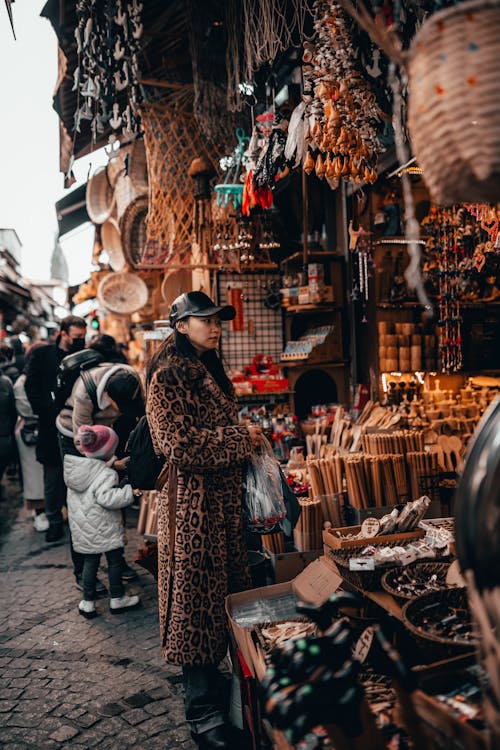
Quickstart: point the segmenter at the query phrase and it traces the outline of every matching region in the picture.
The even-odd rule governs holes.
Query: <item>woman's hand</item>
[[[128,461],[128,457],[126,457],[122,459],[116,459],[113,463],[113,469],[117,470],[118,471],[125,471],[127,467]]]
[[[262,429],[260,426],[253,424],[246,425],[246,426],[250,434],[251,439],[254,446],[258,446],[262,440],[263,434]]]

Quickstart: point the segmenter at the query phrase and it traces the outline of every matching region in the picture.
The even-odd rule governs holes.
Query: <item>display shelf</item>
[[[418,302],[403,302],[398,304],[390,303],[377,303],[376,308],[382,310],[387,310],[414,309],[423,308],[422,304]],[[479,300],[475,302],[460,301],[461,308],[470,309],[481,309],[487,307],[500,307],[500,300],[495,301]]]
[[[310,361],[307,359],[302,360],[281,360],[280,365],[285,368],[312,367],[319,367],[323,366],[336,367],[344,367],[348,362],[348,360],[332,360]]]
[[[319,312],[324,313],[340,311],[342,308],[331,303],[319,303],[317,304],[296,305],[282,306],[282,310],[286,313],[294,314]]]
[[[263,398],[270,398],[283,396],[294,395],[294,390],[286,389],[288,390],[269,392],[260,392],[240,394],[236,396],[238,400],[244,399],[253,400]]]
[[[344,260],[344,256],[330,251],[310,250],[307,254],[307,259],[306,263],[312,262],[333,261]],[[282,267],[289,263],[294,263],[298,262],[300,265],[304,265],[304,256],[302,251],[294,253],[281,261],[280,262],[280,266]]]

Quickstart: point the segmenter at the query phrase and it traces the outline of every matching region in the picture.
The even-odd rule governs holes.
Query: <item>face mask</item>
[[[71,344],[69,348],[69,353],[73,353],[81,351],[85,348],[85,339],[83,338],[75,338],[77,339],[73,339]]]

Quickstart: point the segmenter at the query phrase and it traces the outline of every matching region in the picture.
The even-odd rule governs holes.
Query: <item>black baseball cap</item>
[[[179,321],[191,316],[198,317],[206,317],[216,315],[222,320],[226,321],[233,320],[236,315],[236,309],[231,305],[217,306],[205,293],[198,291],[184,293],[177,297],[171,305],[169,319],[172,327]]]

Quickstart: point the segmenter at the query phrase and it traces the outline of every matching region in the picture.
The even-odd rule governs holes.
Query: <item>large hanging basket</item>
[[[109,259],[109,264],[113,271],[117,272],[122,271],[126,263],[122,245],[121,236],[118,224],[114,218],[110,218],[101,225],[101,236],[102,248],[107,252]]]
[[[96,224],[101,224],[108,220],[113,214],[115,209],[115,197],[113,188],[109,181],[106,168],[99,167],[87,183],[86,192],[86,205],[89,218]]]
[[[439,12],[425,22],[413,41],[408,61],[409,83],[409,127],[413,151],[424,172],[424,178],[434,202],[442,205],[463,202],[497,202],[500,194],[500,77],[499,73],[500,45],[500,0],[471,0]]]
[[[101,281],[98,288],[97,295],[99,302],[104,309],[115,314],[122,315],[129,315],[144,307],[147,303],[149,294],[148,288],[144,281],[138,276],[134,274],[124,272],[108,274]]]

